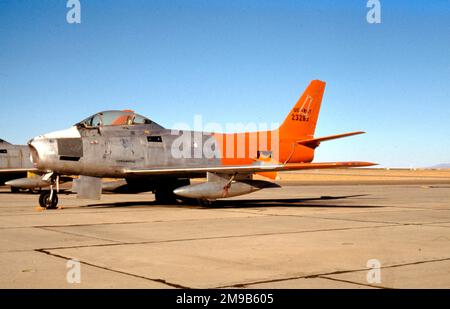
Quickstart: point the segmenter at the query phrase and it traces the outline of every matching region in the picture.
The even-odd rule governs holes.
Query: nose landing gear
[[[57,209],[58,199],[57,193],[53,190],[44,190],[46,191],[42,191],[39,197],[39,203],[42,208],[51,209]]]
[[[48,180],[50,183],[50,190],[46,190],[42,191],[39,197],[39,204],[42,208],[51,209],[56,209],[58,204],[58,198],[57,194],[59,191],[59,175],[55,175],[54,173],[51,173],[44,175],[43,180]],[[56,191],[54,188],[55,184],[56,186]]]

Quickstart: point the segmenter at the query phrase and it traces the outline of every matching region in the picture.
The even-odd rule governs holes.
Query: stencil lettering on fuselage
[[[309,95],[307,95],[304,102],[303,103],[300,108],[295,108],[293,109],[293,113],[291,115],[291,120],[296,121],[302,121],[307,122],[309,121],[312,109],[311,107],[312,105],[313,99],[314,98]]]

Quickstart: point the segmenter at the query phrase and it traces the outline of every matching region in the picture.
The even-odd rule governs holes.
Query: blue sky
[[[67,24],[66,19],[66,0],[16,1],[0,1],[0,137],[15,143],[23,143],[38,134],[64,128],[100,110],[130,108],[169,128],[180,122],[193,123],[194,115],[201,114],[205,122],[272,122],[282,121],[311,79],[320,79],[327,82],[316,134],[320,136],[362,129],[368,134],[324,143],[317,149],[315,161],[354,160],[374,161],[389,167],[421,167],[450,161],[450,1],[381,1],[381,24],[367,24],[366,0],[340,1],[130,1],[81,0],[81,24]]]

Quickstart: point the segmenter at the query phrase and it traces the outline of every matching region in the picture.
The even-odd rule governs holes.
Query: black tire
[[[39,197],[39,203],[41,207],[48,209],[56,209],[57,207],[58,201],[58,197],[56,193],[57,192],[53,192],[53,195],[51,200],[50,201],[50,196],[51,192],[47,190],[46,191],[42,191]]]
[[[198,202],[199,206],[205,207],[209,207],[211,206],[213,202],[207,199],[197,199],[197,204]]]
[[[12,193],[20,193],[20,189],[16,187],[12,187],[10,188],[11,192]]]

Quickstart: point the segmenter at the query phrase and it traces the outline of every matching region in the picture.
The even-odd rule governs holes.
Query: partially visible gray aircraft
[[[42,179],[43,173],[34,167],[30,157],[29,148],[27,145],[14,145],[9,143],[2,139],[0,139],[0,185],[4,184],[10,187],[12,193],[17,193],[26,191],[37,192],[43,189],[47,189],[50,187],[51,183]],[[125,180],[121,179],[121,180],[102,182],[102,191],[106,192],[121,193],[129,193],[130,191]],[[63,182],[71,182],[74,178],[66,176],[61,176],[60,181]]]
[[[30,159],[30,154],[28,145],[14,145],[9,143],[2,139],[0,139],[0,184],[3,184],[8,181],[22,178],[26,179],[27,175],[27,172],[37,170],[33,165]],[[11,186],[11,192],[18,192],[19,188],[15,186]]]
[[[323,81],[313,80],[278,129],[272,130],[226,134],[209,132],[179,131],[167,129],[145,117],[128,110],[101,112],[77,123],[68,129],[37,136],[28,142],[34,167],[46,173],[41,179],[51,184],[49,191],[43,191],[39,198],[40,206],[51,209],[56,208],[58,201],[57,194],[61,175],[80,175],[79,179],[75,180],[77,197],[99,199],[101,194],[101,177],[126,179],[128,187],[134,191],[153,191],[158,202],[171,203],[180,198],[196,199],[207,204],[215,199],[236,196],[279,185],[270,181],[252,179],[255,172],[274,180],[277,171],[329,168],[370,166],[375,164],[368,162],[340,162],[312,163],[315,148],[323,141],[364,133],[360,131],[315,138],[314,133],[318,117],[325,85]],[[190,178],[201,178],[206,176],[207,182],[190,184]]]

